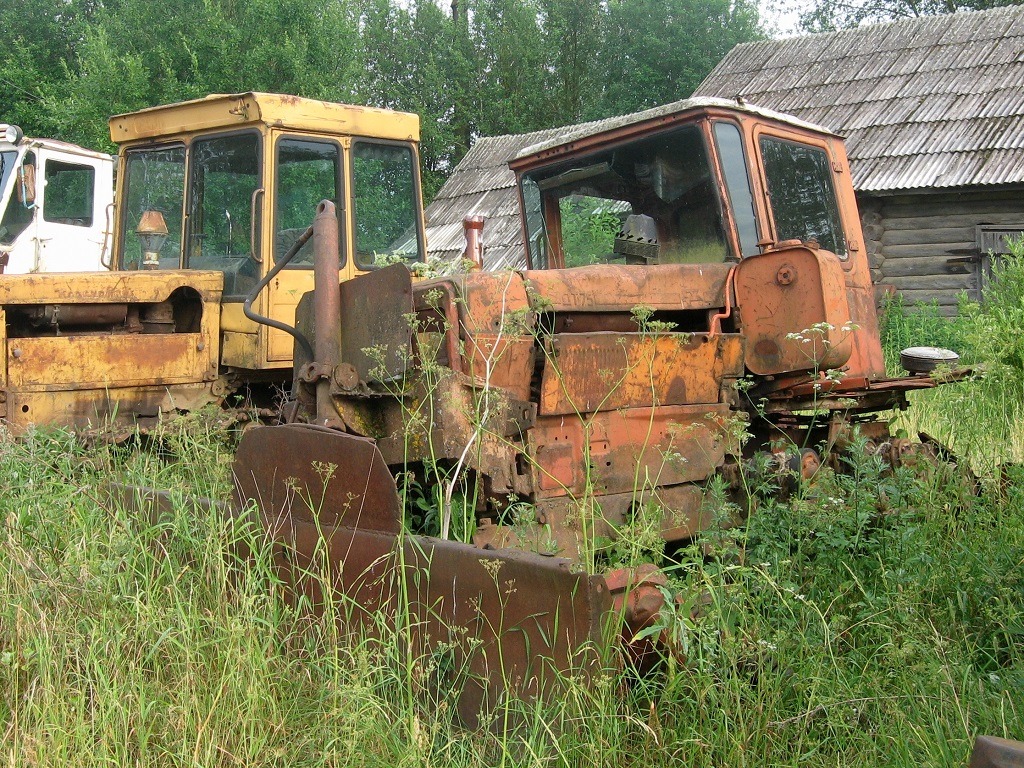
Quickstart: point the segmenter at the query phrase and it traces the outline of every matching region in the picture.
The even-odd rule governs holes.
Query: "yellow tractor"
[[[292,379],[293,342],[288,333],[299,297],[313,288],[311,245],[304,243],[285,268],[274,270],[305,229],[320,199],[338,200],[338,224],[344,240],[339,274],[348,279],[372,269],[379,255],[411,261],[423,260],[425,249],[418,169],[418,116],[279,95],[250,93],[216,96],[112,117],[109,132],[119,147],[111,272],[0,276],[0,337],[4,349],[0,374],[0,419],[16,434],[37,423],[56,423],[81,428],[93,425],[148,425],[161,414],[222,401],[231,393],[260,384],[263,393]],[[266,284],[248,307],[245,299],[263,280]]]

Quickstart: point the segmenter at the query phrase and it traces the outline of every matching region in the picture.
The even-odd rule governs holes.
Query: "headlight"
[[[18,126],[10,124],[0,124],[0,134],[6,142],[17,145],[23,136],[23,132]]]

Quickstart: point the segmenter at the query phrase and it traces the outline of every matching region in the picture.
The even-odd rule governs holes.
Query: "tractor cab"
[[[243,301],[282,259],[306,228],[320,200],[335,202],[342,234],[339,263],[343,281],[374,269],[382,260],[421,261],[425,253],[420,193],[418,152],[419,118],[413,115],[272,94],[217,95],[114,117],[110,121],[111,137],[121,145],[119,164],[120,189],[114,240],[115,266],[121,270],[214,270],[224,275],[221,315],[221,365],[247,370],[291,368],[293,341],[285,332],[251,320],[243,311]],[[282,323],[293,324],[297,300],[313,287],[312,244],[308,242],[253,300],[253,311]]]
[[[680,265],[686,304],[705,313],[684,329],[693,332],[739,331],[746,336],[745,365],[751,373],[776,377],[804,376],[826,367],[840,367],[860,379],[884,376],[874,297],[843,140],[825,129],[779,113],[733,101],[706,98],[686,100],[642,112],[570,128],[558,137],[522,150],[509,164],[518,178],[524,240],[531,268],[541,270],[609,263],[628,265]],[[808,347],[789,335],[817,328],[824,346],[807,355]]]
[[[110,243],[110,216],[113,197],[113,162],[109,155],[60,141],[25,137],[18,125],[0,124],[0,274],[97,271],[107,269]]]

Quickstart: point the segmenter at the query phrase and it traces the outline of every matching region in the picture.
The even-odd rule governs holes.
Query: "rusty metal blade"
[[[1024,768],[1024,742],[1012,740],[991,736],[977,736],[970,759],[969,768]]]
[[[460,719],[471,726],[509,696],[531,700],[554,692],[565,674],[592,673],[598,661],[604,622],[612,603],[604,579],[574,570],[569,561],[512,550],[482,550],[467,544],[402,534],[396,487],[373,442],[326,429],[291,425],[253,430],[244,437],[236,458],[237,502],[244,505],[254,498],[275,545],[275,563],[294,600],[305,598],[317,612],[333,614],[348,631],[397,642],[417,659],[430,657],[430,665],[448,672],[432,684],[440,690],[452,689]],[[324,465],[338,467],[325,483]]]
[[[386,382],[403,376],[411,358],[411,329],[409,319],[414,310],[411,275],[405,264],[395,264],[341,283],[341,329],[342,361],[354,366],[362,382]]]
[[[255,428],[244,435],[237,448],[234,467],[235,503],[238,509],[244,509],[250,500],[255,500],[262,515],[273,520],[289,518],[331,526],[345,526],[394,534],[401,531],[401,507],[394,479],[373,441],[316,425],[290,424],[281,426]]]

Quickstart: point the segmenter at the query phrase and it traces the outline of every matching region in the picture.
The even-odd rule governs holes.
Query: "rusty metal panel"
[[[192,410],[207,404],[220,402],[222,395],[214,394],[212,381],[170,385],[115,387],[99,386],[50,391],[38,391],[11,389],[7,391],[5,425],[18,435],[33,424],[59,424],[78,429],[102,426],[131,429],[137,424],[154,422],[160,416],[176,409]]]
[[[627,312],[640,305],[660,310],[716,309],[725,306],[725,287],[731,264],[705,264],[699,265],[667,264],[648,266],[642,269],[621,265],[598,265],[562,270],[534,270],[525,272],[535,311],[566,312],[593,312],[612,311]]]
[[[69,336],[9,339],[7,343],[7,362],[9,385],[13,388],[42,390],[79,389],[108,386],[135,386],[145,384],[175,384],[216,378],[216,359],[212,357],[201,333],[183,333],[178,334],[132,334],[101,336]]]
[[[590,333],[554,335],[548,343],[547,358],[541,384],[539,410],[541,415],[582,413],[648,405],[677,405],[719,402],[723,378],[743,375],[743,340],[739,335],[722,334],[712,337],[706,335],[670,334],[655,337],[638,334]]]
[[[329,601],[335,606],[330,610],[344,629],[373,636],[401,625],[407,632],[409,659],[440,662],[442,673],[431,682],[452,694],[460,721],[474,728],[509,696],[528,701],[556,696],[560,681],[596,673],[611,601],[605,579],[582,572],[568,560],[512,550],[485,551],[468,544],[423,537],[392,535],[287,518],[269,525],[271,537],[280,543],[275,563],[293,599],[303,594],[315,610],[323,610]]]
[[[463,351],[463,367],[477,386],[485,384],[506,389],[518,400],[529,400],[535,353],[535,341],[533,335],[535,320],[522,276],[516,272],[476,272],[457,278],[460,299],[457,303],[460,328],[459,335]]]
[[[244,509],[250,499],[257,499],[263,514],[271,519],[282,518],[396,534],[402,530],[402,511],[394,480],[373,440],[314,425],[292,424],[275,427],[261,427],[247,432],[236,453],[234,468],[236,507]]]
[[[220,303],[223,283],[223,273],[212,271],[183,271],[179,270],[164,272],[156,270],[79,273],[60,273],[5,275],[0,283],[0,305],[24,304],[33,305],[71,303],[75,304],[132,303],[160,302],[166,300],[174,290],[184,287],[192,288],[200,294],[204,303]]]
[[[487,334],[476,334],[465,341],[465,368],[476,386],[489,386],[505,390],[518,400],[526,401],[530,399],[531,380],[534,367],[536,344],[533,336],[523,336]]]
[[[551,554],[578,560],[583,552],[592,551],[599,539],[614,541],[618,536],[618,529],[629,523],[637,510],[649,507],[661,515],[661,536],[668,541],[687,540],[716,523],[719,510],[714,509],[701,484],[685,483],[679,485],[644,488],[629,492],[612,494],[600,494],[579,499],[566,496],[543,499],[536,504],[536,526],[512,526],[494,525],[478,527],[474,540],[480,546],[487,544],[496,548],[509,547]]]
[[[339,104],[287,95],[249,92],[236,94],[218,94],[199,99],[155,107],[128,114],[115,115],[108,120],[111,138],[115,143],[157,137],[177,132],[189,132],[223,127],[228,128],[257,123],[270,126],[338,135],[364,136],[414,141],[419,139],[419,115],[363,106]]]
[[[968,768],[1024,768],[1024,742],[991,736],[978,736],[973,747]]]
[[[412,329],[409,321],[414,311],[412,281],[409,269],[403,264],[396,264],[341,283],[341,313],[342,361],[354,367],[361,381],[386,381],[402,376],[412,361]]]
[[[6,312],[2,305],[0,305],[0,342],[6,350],[7,336],[7,323]],[[4,355],[0,369],[0,390],[6,389],[7,385],[7,364],[6,355]]]
[[[221,335],[222,348],[221,353],[221,361],[223,365],[252,370],[258,368],[259,354],[259,337],[257,333],[245,333],[224,331]]]
[[[592,414],[585,424],[579,419],[556,416],[538,418],[536,426],[529,434],[530,453],[534,460],[532,470],[534,487],[540,499],[581,493],[587,487],[599,494],[628,493],[640,488],[673,485],[705,479],[724,462],[726,446],[726,426],[729,415],[728,404],[621,409]]]
[[[715,109],[726,108],[745,115],[765,117],[797,127],[806,128],[823,133],[830,133],[827,128],[810,124],[794,116],[772,112],[747,102],[742,104],[717,98],[690,98],[651,108],[643,111],[564,128],[558,131],[552,138],[523,149],[508,164],[516,172],[534,167],[550,159],[599,147],[611,141],[642,135],[685,121],[695,120]]]
[[[744,259],[736,268],[735,289],[741,327],[746,339],[745,362],[751,372],[761,375],[839,367],[849,359],[853,348],[853,333],[850,328],[850,311],[844,274],[838,258],[828,252],[797,246]]]
[[[522,329],[533,328],[532,317],[527,316],[531,308],[526,286],[520,272],[482,272],[476,271],[452,280],[457,284],[461,300],[459,307],[459,317],[463,337],[480,333],[497,334],[507,327],[517,325]]]

